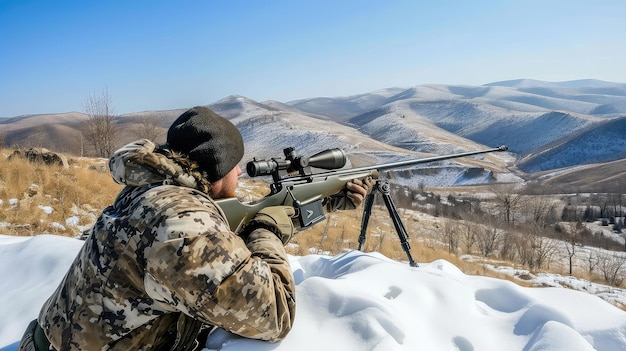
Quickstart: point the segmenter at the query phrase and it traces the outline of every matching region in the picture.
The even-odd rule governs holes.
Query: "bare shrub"
[[[461,238],[461,241],[464,253],[471,254],[476,243],[478,234],[480,230],[480,226],[473,222],[465,221],[461,226],[461,230],[459,234]]]
[[[439,234],[439,240],[446,245],[449,253],[454,253],[458,252],[459,248],[460,240],[460,233],[461,229],[459,225],[456,221],[448,220],[444,220],[442,228]]]
[[[501,241],[502,231],[495,227],[486,226],[484,227],[480,227],[476,234],[476,243],[478,247],[480,254],[484,257],[488,257],[494,254],[500,245]]]
[[[593,276],[592,275],[599,264],[599,258],[597,252],[594,250],[589,250],[589,251],[585,259],[586,264],[587,272],[589,276]]]
[[[511,231],[507,230],[503,230],[501,236],[501,242],[499,254],[500,258],[511,261],[515,261],[517,257],[516,254],[516,236]]]
[[[130,132],[132,135],[138,139],[147,139],[152,141],[158,144],[162,136],[166,133],[167,129],[165,129],[160,126],[160,122],[157,117],[148,113],[143,113],[137,118],[136,122],[131,125]]]
[[[494,186],[492,190],[496,197],[497,201],[497,208],[505,223],[509,224],[513,224],[515,220],[515,216],[514,216],[517,211],[523,197],[521,194],[517,193],[512,185],[500,185],[498,186]]]
[[[515,244],[517,254],[522,264],[526,265],[531,270],[538,270],[545,266],[544,265],[549,264],[557,249],[556,242],[544,236],[540,227],[535,225],[527,228],[523,235],[519,235],[516,237]]]
[[[558,217],[556,213],[556,208],[557,204],[556,201],[548,196],[540,195],[525,197],[524,205],[522,208],[527,214],[528,220],[544,228],[555,223],[557,221]]]
[[[619,286],[622,282],[624,278],[624,267],[626,263],[626,259],[616,253],[608,251],[598,251],[598,265],[599,271],[602,275],[606,283],[615,286]]]

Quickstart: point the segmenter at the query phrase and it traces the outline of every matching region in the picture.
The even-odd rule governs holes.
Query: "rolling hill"
[[[303,156],[334,146],[345,150],[353,166],[475,150],[507,144],[510,153],[497,153],[427,165],[428,171],[419,171],[421,185],[463,185],[489,181],[516,182],[523,178],[548,180],[552,171],[570,168],[582,170],[573,173],[584,179],[583,174],[598,166],[580,167],[584,165],[606,164],[607,177],[624,177],[615,161],[626,158],[626,84],[591,80],[549,82],[521,79],[477,86],[428,84],[405,88],[394,87],[346,97],[317,97],[286,102],[271,101],[257,102],[242,96],[233,95],[206,105],[235,123],[242,132],[246,145],[245,159],[281,157],[283,148],[293,147]],[[86,145],[81,135],[81,124],[89,117],[77,111],[61,114],[19,116],[0,120],[0,131],[6,147],[27,146],[41,146],[57,151],[80,154]],[[144,111],[118,116],[116,120],[120,128],[117,142],[120,146],[141,136],[143,125],[148,119],[155,129],[154,140],[163,143],[167,128],[186,108],[166,111]],[[409,185],[416,185],[400,172],[393,177]],[[554,179],[570,179],[562,176]]]

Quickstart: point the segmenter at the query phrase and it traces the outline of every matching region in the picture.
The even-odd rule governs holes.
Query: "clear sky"
[[[427,83],[479,85],[497,81],[524,78],[552,81],[560,81],[591,78],[626,83],[626,0],[492,0],[436,0],[309,0],[226,1],[154,0],[0,0],[0,116],[81,111],[88,96],[107,90],[118,113],[181,108],[209,104],[235,93],[258,101],[275,100],[284,102],[302,98],[352,95],[390,87],[408,87]]]

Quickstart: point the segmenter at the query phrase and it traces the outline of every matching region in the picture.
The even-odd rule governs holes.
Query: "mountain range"
[[[576,191],[599,191],[592,188],[607,187],[626,190],[626,84],[594,80],[555,82],[522,79],[490,83],[480,86],[427,84],[406,88],[395,87],[344,97],[317,97],[286,102],[270,101],[258,102],[243,96],[232,95],[206,105],[233,122],[241,130],[246,146],[245,159],[283,157],[282,149],[293,146],[298,154],[307,155],[328,148],[340,148],[347,152],[350,166],[358,166],[476,150],[507,145],[510,151],[428,164],[389,174],[394,181],[407,185],[445,186],[519,181],[564,182],[576,187]],[[59,114],[29,115],[0,119],[0,133],[3,137],[5,147],[38,146],[79,155],[85,146],[80,134],[81,124],[89,117],[81,112],[68,112]],[[147,119],[154,122],[160,132],[156,142],[163,142],[167,128],[185,109],[137,112],[118,116],[116,120],[120,127],[119,146],[141,136],[141,126]]]

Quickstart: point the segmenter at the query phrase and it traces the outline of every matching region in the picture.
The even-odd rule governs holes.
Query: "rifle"
[[[266,207],[283,205],[295,207],[300,224],[299,230],[305,229],[325,219],[322,202],[326,198],[341,192],[349,181],[370,176],[377,180],[380,171],[474,155],[508,150],[507,145],[499,147],[476,151],[402,161],[348,169],[338,169],[345,166],[346,160],[346,154],[340,149],[328,149],[309,157],[295,157],[294,148],[287,148],[283,150],[285,158],[272,158],[268,160],[254,160],[247,163],[246,170],[249,177],[265,176],[272,175],[273,182],[270,186],[270,193],[258,201],[251,203],[242,203],[236,198],[228,198],[216,200],[217,204],[225,213],[232,231],[237,232],[255,216],[257,212]],[[311,172],[311,167],[329,170],[325,172],[317,173]]]

